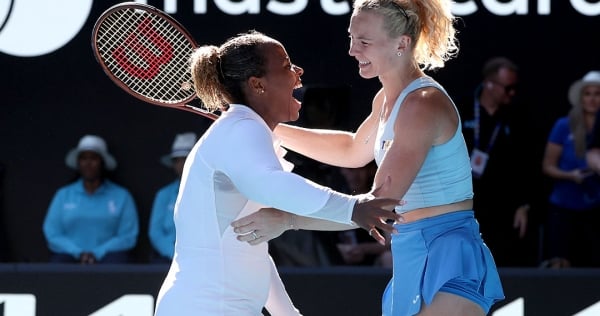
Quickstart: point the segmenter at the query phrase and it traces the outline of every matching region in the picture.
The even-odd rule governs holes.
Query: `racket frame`
[[[112,81],[129,94],[145,102],[160,106],[165,107],[188,111],[194,113],[199,114],[208,118],[215,120],[219,117],[218,115],[198,106],[193,106],[188,103],[197,97],[195,93],[185,98],[180,102],[173,102],[171,103],[159,100],[155,100],[135,91],[114,74],[106,64],[98,46],[98,35],[103,22],[114,14],[115,12],[129,9],[140,10],[159,17],[168,23],[184,36],[194,48],[198,48],[198,44],[185,27],[175,19],[166,13],[150,5],[134,2],[123,2],[112,6],[103,12],[96,21],[93,29],[91,41],[94,54],[96,60],[100,65],[104,72]]]

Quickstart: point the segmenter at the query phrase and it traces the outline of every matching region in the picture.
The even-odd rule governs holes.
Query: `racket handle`
[[[194,113],[199,114],[206,117],[211,119],[216,120],[219,116],[213,113],[201,108],[186,104],[184,104],[184,109]]]

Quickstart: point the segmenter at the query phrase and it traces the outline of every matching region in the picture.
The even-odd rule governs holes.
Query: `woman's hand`
[[[382,231],[389,234],[397,233],[396,229],[394,228],[393,223],[402,220],[402,217],[392,211],[396,205],[400,205],[401,201],[396,199],[384,198],[376,198],[371,195],[365,195],[365,198],[360,200],[355,204],[352,219],[357,225],[368,231],[370,236],[383,245],[387,242],[381,232]]]
[[[256,212],[235,221],[231,224],[234,228],[234,232],[238,235],[237,239],[241,241],[247,242],[252,245],[256,245],[262,242],[266,242],[281,235],[286,230],[294,228],[293,222],[295,215],[275,208],[262,208]]]

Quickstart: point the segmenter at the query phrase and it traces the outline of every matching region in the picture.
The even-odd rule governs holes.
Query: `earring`
[[[262,94],[266,91],[263,89],[257,89],[256,92],[258,94]]]
[[[400,51],[398,51],[397,54],[398,57],[401,57],[402,56],[402,52]]]

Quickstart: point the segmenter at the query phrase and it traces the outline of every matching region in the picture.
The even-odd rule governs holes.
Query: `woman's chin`
[[[294,98],[290,105],[289,110],[290,108],[289,115],[289,121],[294,121],[298,120],[300,116],[301,102]]]
[[[297,111],[293,112],[290,112],[289,115],[288,122],[293,122],[298,120],[300,116],[300,113]]]

